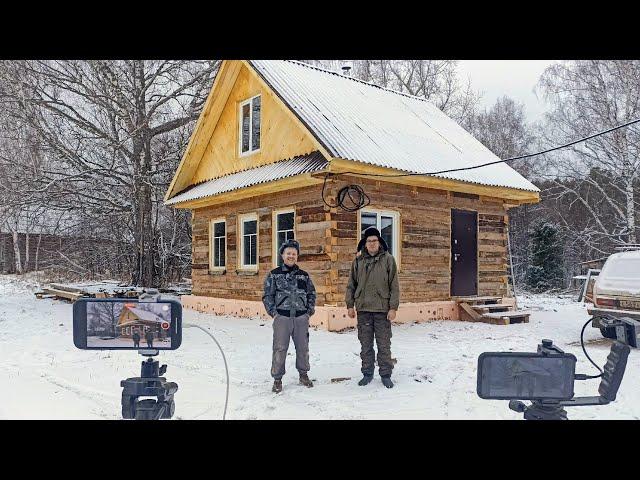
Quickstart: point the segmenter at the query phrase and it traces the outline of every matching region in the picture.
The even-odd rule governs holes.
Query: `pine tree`
[[[546,222],[535,226],[531,235],[529,268],[527,270],[526,281],[527,285],[535,292],[540,292],[548,290],[552,288],[559,288],[563,286],[563,247],[558,228],[554,225]]]

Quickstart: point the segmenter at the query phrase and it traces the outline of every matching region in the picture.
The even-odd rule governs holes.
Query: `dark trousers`
[[[377,360],[380,376],[385,377],[391,375],[393,368],[391,357],[391,340],[392,334],[391,327],[391,323],[387,318],[387,313],[379,312],[362,312],[358,311],[357,317],[358,338],[361,344],[361,354],[362,366],[361,370],[363,374],[369,375],[373,375],[375,367],[374,360],[374,337],[377,345]]]
[[[273,322],[273,346],[271,376],[276,380],[281,380],[285,372],[285,365],[290,339],[293,338],[296,354],[296,368],[300,374],[305,374],[310,370],[309,359],[309,315],[305,314],[297,317],[287,317],[276,313]]]
[[[140,343],[138,339],[138,341],[134,340],[134,347],[137,347],[135,348],[139,347],[139,343]]]

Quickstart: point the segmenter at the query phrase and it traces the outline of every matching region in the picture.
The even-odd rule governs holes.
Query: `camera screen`
[[[136,349],[140,348],[171,349],[171,303],[159,303],[127,301],[125,302],[87,302],[86,306],[87,330],[87,347]]]
[[[551,356],[543,356],[535,354],[500,353],[484,354],[479,362],[478,381],[478,393],[481,398],[490,399],[569,399],[573,397],[573,389],[576,359],[573,355]]]

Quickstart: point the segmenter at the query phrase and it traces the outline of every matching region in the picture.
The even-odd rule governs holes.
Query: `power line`
[[[347,171],[345,172],[327,172],[324,177],[322,196],[323,202],[328,206],[332,208],[339,207],[346,211],[353,212],[358,210],[369,204],[369,198],[364,191],[359,185],[348,185],[342,188],[338,193],[335,205],[328,203],[325,197],[325,191],[327,180],[332,176],[350,174],[359,176],[374,177],[398,177],[421,176],[427,176],[471,170],[502,163],[529,158],[562,149],[640,122],[639,118],[596,133],[568,143],[537,152],[494,161],[474,166],[423,173],[385,174],[373,174]],[[347,197],[350,201],[350,205],[345,204]]]
[[[639,118],[614,127],[565,144],[547,149],[542,151],[490,162],[474,166],[430,172],[420,173],[388,174],[364,174],[357,172],[340,172],[340,174],[350,174],[371,176],[378,177],[394,177],[417,176],[432,175],[477,169],[483,167],[501,163],[505,163],[513,161],[532,157],[548,153],[565,148],[614,131],[640,122]],[[329,173],[326,175],[337,175],[334,173]]]

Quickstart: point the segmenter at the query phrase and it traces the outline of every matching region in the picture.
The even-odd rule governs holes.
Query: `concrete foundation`
[[[217,298],[204,296],[184,295],[181,299],[183,307],[206,313],[221,315],[229,315],[248,318],[255,318],[270,319],[264,308],[262,302]],[[460,320],[459,309],[456,301],[433,301],[435,302],[405,303],[400,305],[394,323],[404,323],[421,322],[433,320]],[[337,331],[356,326],[356,319],[348,318],[346,307],[318,306],[315,313],[310,320],[311,325],[331,331]]]

